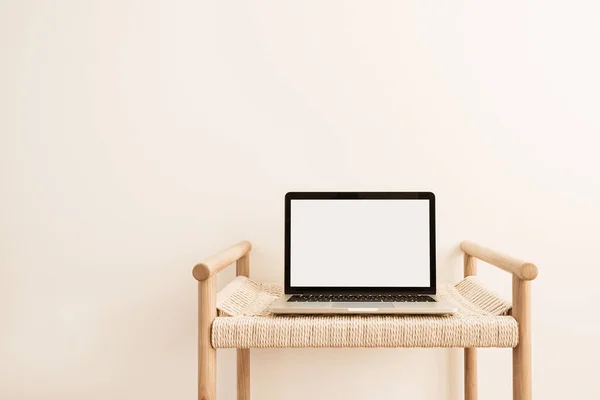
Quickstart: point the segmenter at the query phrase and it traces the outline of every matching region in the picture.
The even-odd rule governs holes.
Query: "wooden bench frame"
[[[532,400],[531,327],[530,281],[537,277],[539,271],[535,265],[492,250],[469,241],[461,242],[461,248],[464,253],[464,277],[477,275],[477,259],[486,262],[512,274],[512,315],[518,323],[519,341],[512,353],[513,377],[513,400]],[[235,262],[237,276],[249,276],[249,254],[252,247],[249,241],[243,241],[215,255],[196,265],[193,270],[193,275],[199,282],[198,311],[198,400],[216,400],[216,349],[212,347],[211,334],[211,326],[217,315],[216,302],[216,274]],[[465,400],[477,400],[477,348],[464,348],[464,384]],[[250,349],[237,349],[237,400],[250,400]]]

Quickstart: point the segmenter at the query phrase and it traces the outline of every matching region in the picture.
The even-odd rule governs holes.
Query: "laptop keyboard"
[[[425,295],[338,295],[316,294],[314,295],[294,295],[289,298],[287,302],[412,302],[416,303],[425,302],[437,302],[432,297]]]

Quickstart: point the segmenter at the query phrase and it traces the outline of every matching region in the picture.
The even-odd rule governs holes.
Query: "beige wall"
[[[254,242],[252,277],[263,280],[282,281],[283,195],[288,190],[434,190],[438,196],[438,254],[441,282],[459,280],[462,267],[457,244],[467,237],[539,263],[541,274],[533,285],[534,387],[537,399],[600,399],[596,368],[600,359],[598,314],[600,171],[598,156],[600,74],[598,8],[595,2],[451,2],[447,4],[412,1],[33,1],[0,1],[0,399],[20,399],[194,399],[196,387],[196,287],[190,269],[200,258],[243,238]],[[252,391],[255,399],[461,399],[461,350],[321,350],[262,350],[253,352]],[[481,399],[510,399],[510,350],[481,351]],[[234,352],[219,352],[218,398],[233,399]],[[509,294],[510,277],[482,266],[481,274],[497,290]]]

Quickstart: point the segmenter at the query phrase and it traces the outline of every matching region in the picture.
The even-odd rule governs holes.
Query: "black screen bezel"
[[[285,196],[285,268],[284,285],[286,294],[307,294],[338,293],[349,294],[353,293],[362,294],[377,294],[396,293],[419,294],[436,294],[436,246],[435,223],[435,195],[431,192],[288,192]],[[386,200],[390,199],[397,200],[429,200],[429,206],[430,285],[426,287],[311,287],[291,286],[291,200],[320,200],[326,200],[330,199],[337,200],[377,199]]]

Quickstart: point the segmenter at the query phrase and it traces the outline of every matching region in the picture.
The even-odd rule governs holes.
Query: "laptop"
[[[457,311],[456,306],[450,301],[436,297],[435,197],[432,192],[290,192],[285,195],[285,293],[269,309],[275,314],[451,314]]]

